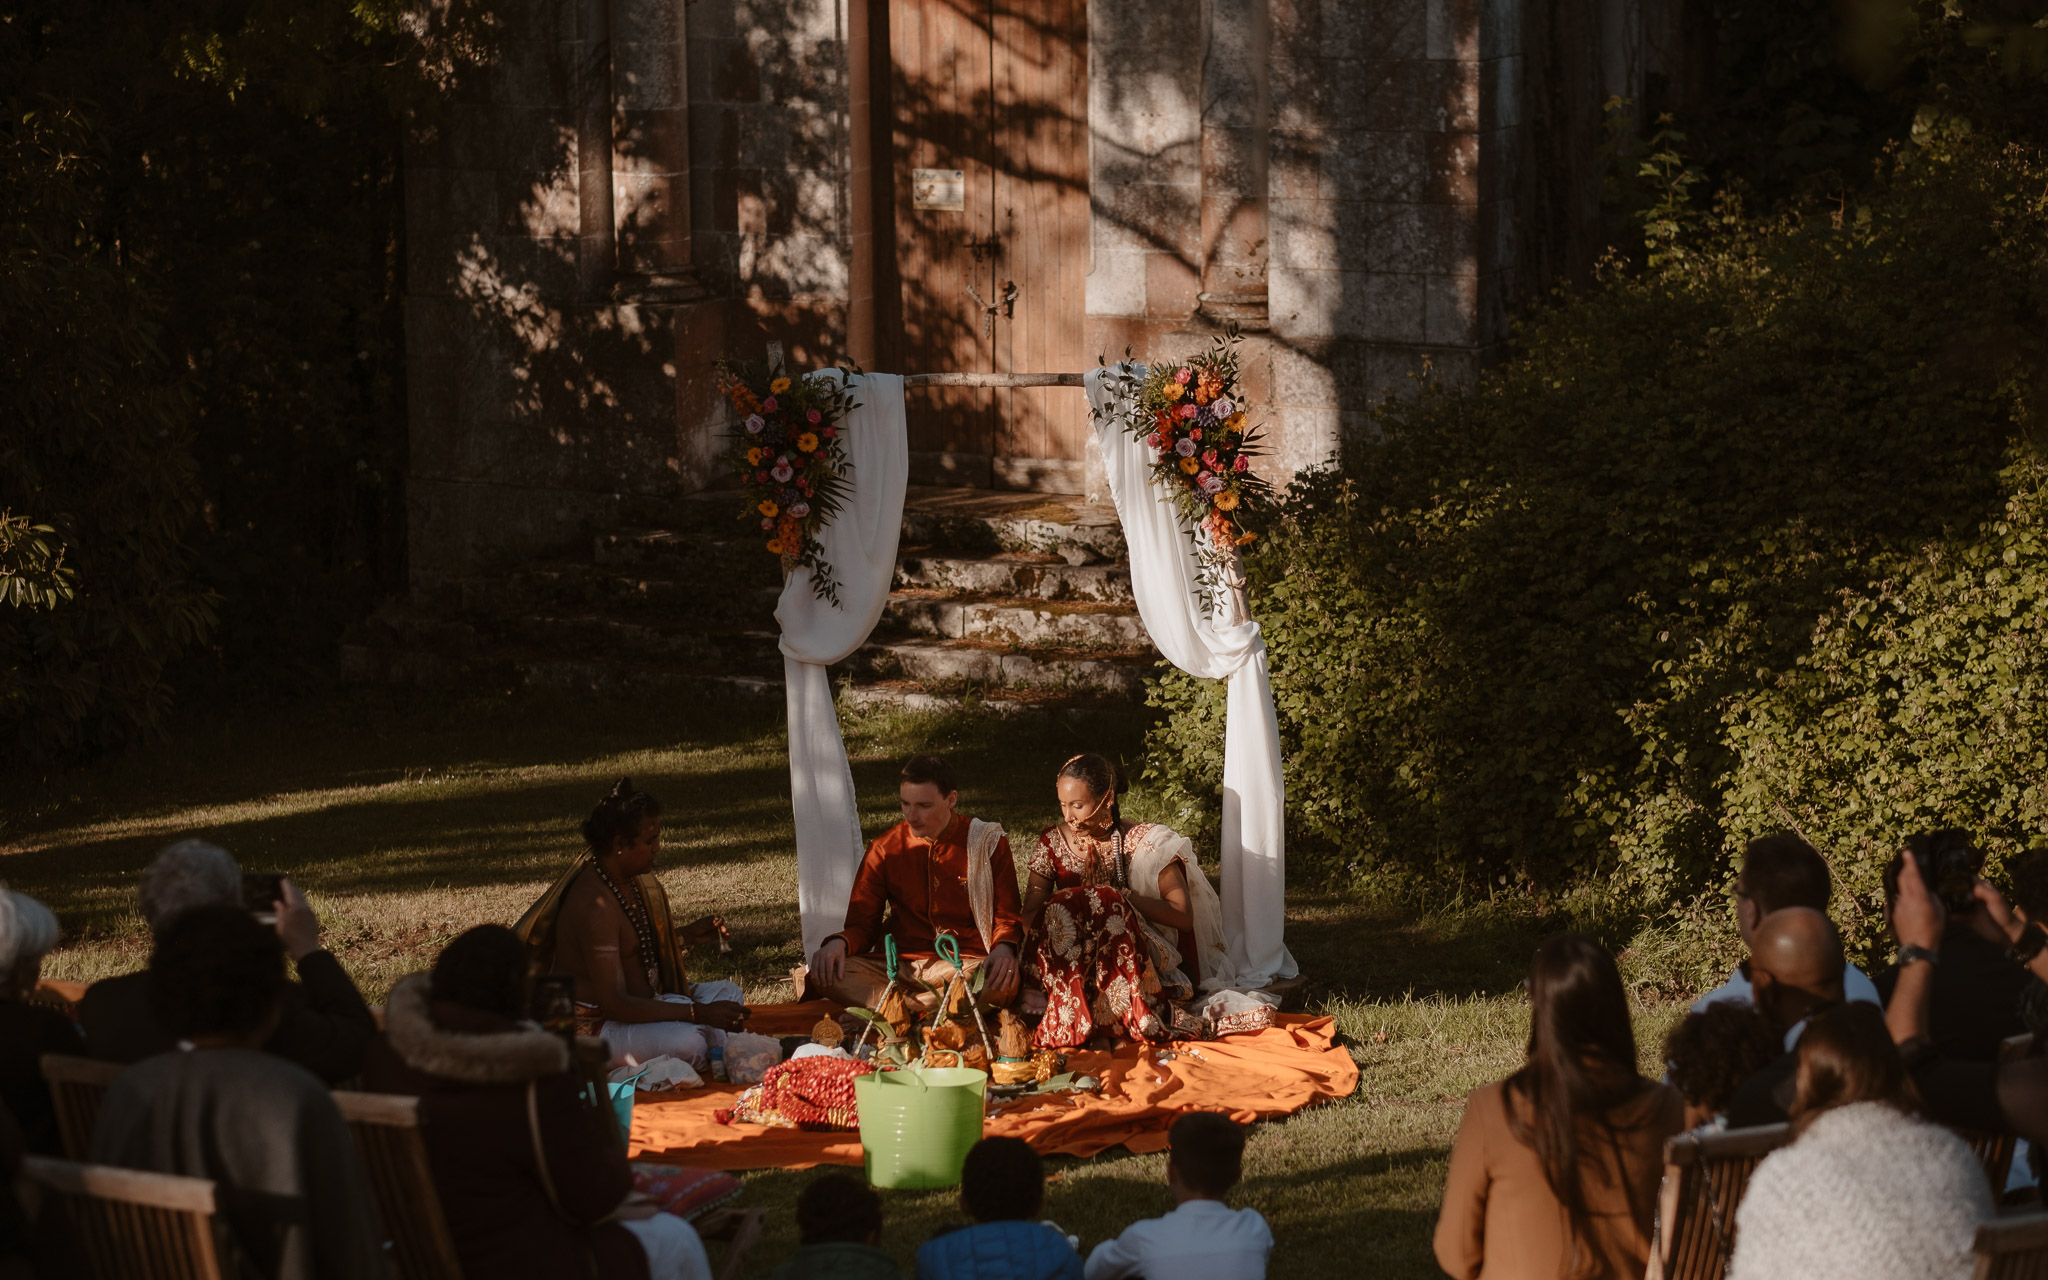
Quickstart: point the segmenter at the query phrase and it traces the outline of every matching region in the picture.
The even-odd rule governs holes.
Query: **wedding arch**
[[[1193,677],[1226,681],[1227,703],[1220,850],[1225,939],[1245,987],[1257,987],[1298,974],[1284,940],[1284,784],[1276,718],[1262,637],[1249,612],[1241,558],[1229,547],[1225,573],[1205,576],[1183,516],[1161,488],[1148,484],[1152,461],[1141,438],[1124,429],[1122,395],[1147,371],[1128,364],[1081,373],[867,375],[830,368],[808,376],[833,379],[856,400],[842,421],[843,446],[857,480],[817,539],[837,576],[835,601],[815,590],[807,567],[791,571],[776,608],[784,665],[803,942],[807,955],[840,928],[864,849],[854,785],[826,669],[863,646],[879,619],[891,589],[908,476],[905,388],[931,385],[1001,388],[1076,386],[1088,395],[1112,495],[1129,549],[1133,590],[1142,623],[1153,643],[1170,662]]]

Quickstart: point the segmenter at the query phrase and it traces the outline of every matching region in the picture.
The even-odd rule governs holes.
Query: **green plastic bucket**
[[[968,1068],[911,1068],[856,1077],[856,1103],[867,1178],[877,1188],[936,1188],[957,1185],[968,1150],[981,1138],[987,1074]]]

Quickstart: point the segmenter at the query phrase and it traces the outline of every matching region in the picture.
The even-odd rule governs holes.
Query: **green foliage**
[[[18,609],[51,609],[74,596],[76,573],[64,563],[65,549],[52,526],[31,523],[28,518],[0,511],[0,606]]]
[[[1726,714],[1728,745],[1737,757],[1721,799],[1728,822],[1745,829],[1795,828],[1831,855],[1840,886],[1834,910],[1852,944],[1873,942],[1882,932],[1880,872],[1906,832],[1965,823],[1997,861],[2040,843],[2048,830],[2048,485],[2048,468],[2031,456],[2014,463],[2004,478],[2011,496],[1997,517],[1922,549],[1883,580],[1844,595],[1818,622],[1808,652],[1776,681],[1730,704]]]
[[[38,209],[47,231],[122,284],[123,301],[69,314],[34,345],[67,368],[92,366],[145,341],[133,377],[158,379],[181,406],[147,462],[120,482],[153,493],[136,518],[168,522],[152,536],[190,546],[171,561],[101,525],[66,525],[55,514],[100,509],[107,480],[89,468],[50,471],[17,509],[58,526],[81,578],[81,617],[103,607],[157,618],[188,641],[201,630],[198,616],[157,610],[158,597],[215,597],[219,624],[172,674],[183,680],[284,681],[331,669],[334,638],[345,624],[403,581],[403,471],[401,103],[423,73],[447,75],[459,50],[440,28],[407,30],[391,0],[199,0],[167,6],[135,0],[20,0],[0,12],[0,95],[12,95],[12,119],[33,111],[69,120],[93,140],[91,164],[66,171],[72,210]],[[102,710],[59,736],[80,747],[111,741],[109,726],[147,727],[167,700],[161,675],[108,678],[88,700]],[[43,378],[34,401],[8,403],[31,451],[74,449],[76,407]],[[33,150],[14,150],[0,184],[26,192],[42,180]],[[46,698],[85,715],[79,689],[60,691],[54,668]],[[131,583],[104,574],[115,560],[154,566]],[[482,26],[461,2],[434,11],[456,15],[465,40]],[[9,316],[10,324],[49,314],[42,306]],[[38,679],[43,669],[15,667],[15,681]],[[164,658],[186,645],[147,646]]]
[[[1759,746],[1735,731],[1751,706],[1814,649],[1817,623],[1844,598],[1963,538],[2007,506],[2048,310],[2048,165],[2031,153],[1966,144],[1898,169],[1855,213],[1746,222],[1652,271],[1610,274],[1587,295],[1559,302],[1521,333],[1520,353],[1464,395],[1436,391],[1377,411],[1377,431],[1347,452],[1343,474],[1309,474],[1291,490],[1278,529],[1249,556],[1255,610],[1269,645],[1288,776],[1294,872],[1409,877],[1445,893],[1598,886],[1615,905],[1661,910],[1711,882],[1743,839],[1783,823],[1732,792]],[[1161,681],[1154,701],[1168,713],[1151,744],[1152,774],[1184,808],[1215,806],[1221,692],[1176,675]],[[1947,821],[1987,823],[1996,812],[1954,809]]]
[[[0,614],[0,729],[15,747],[40,750],[119,740],[152,723],[165,699],[163,667],[200,638],[212,621],[208,598],[191,581],[187,537],[200,502],[190,444],[192,408],[158,342],[160,309],[147,286],[95,229],[104,224],[102,151],[99,137],[75,114],[55,110],[15,114],[0,128],[0,415],[0,510],[37,510],[47,524],[8,521],[0,534],[0,584],[7,592]],[[24,606],[69,594],[65,607],[42,612]]]

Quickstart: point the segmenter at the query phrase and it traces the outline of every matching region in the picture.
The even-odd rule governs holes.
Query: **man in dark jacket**
[[[299,982],[284,984],[277,1028],[263,1046],[265,1051],[298,1064],[331,1086],[359,1075],[376,1024],[368,1006],[338,960],[319,945],[319,920],[298,889],[287,880],[280,882],[281,899],[274,904],[276,932],[297,968]],[[186,839],[161,850],[143,875],[138,906],[158,938],[178,915],[198,905],[241,905],[242,875],[233,858],[215,845]],[[162,1022],[151,996],[148,970],[93,983],[77,1010],[90,1056],[105,1061],[132,1063],[176,1047],[177,1039]]]

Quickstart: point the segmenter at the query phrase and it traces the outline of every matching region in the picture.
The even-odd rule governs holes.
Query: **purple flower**
[[[802,519],[810,514],[810,507],[808,503],[802,501],[798,501],[788,505],[787,512],[793,518]]]
[[[1175,452],[1183,457],[1193,457],[1197,451],[1196,442],[1192,439],[1184,437],[1176,442],[1174,446]]]
[[[748,417],[745,421],[745,427],[748,432],[754,434],[760,433],[765,428],[765,422],[763,418],[756,414]]]
[[[1226,397],[1219,397],[1209,406],[1215,416],[1219,419],[1226,418],[1234,412],[1236,407],[1233,401]]]
[[[787,462],[783,461],[777,464],[770,473],[778,483],[786,483],[792,479],[794,472]]]
[[[1196,482],[1203,492],[1212,495],[1222,490],[1225,486],[1224,481],[1212,473],[1204,470],[1196,478]]]

